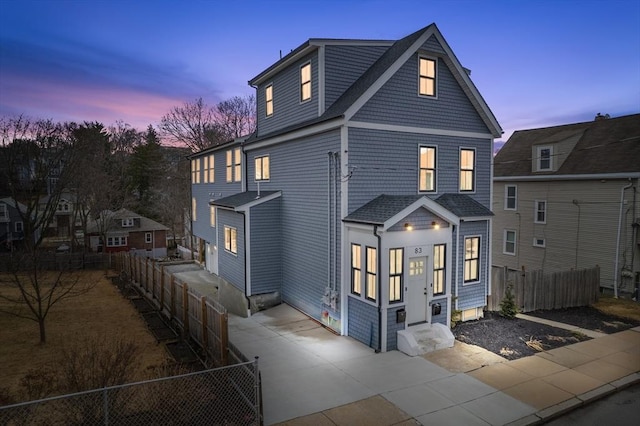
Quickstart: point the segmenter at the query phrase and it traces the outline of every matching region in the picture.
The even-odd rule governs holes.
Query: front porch
[[[410,356],[419,356],[434,351],[453,347],[455,338],[449,327],[445,325],[437,323],[429,324],[428,322],[407,327],[405,330],[397,330],[397,349],[402,352]]]

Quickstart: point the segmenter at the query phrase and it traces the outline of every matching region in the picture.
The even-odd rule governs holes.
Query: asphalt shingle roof
[[[446,193],[434,200],[442,206],[453,213],[457,216],[462,218],[467,217],[480,217],[493,216],[491,210],[487,208],[477,201],[465,194]]]
[[[545,174],[552,175],[563,175],[640,172],[640,113],[621,117],[536,129],[515,131],[494,159],[494,177],[519,176],[529,176]],[[549,144],[566,140],[572,137],[580,138],[564,160],[555,171],[541,173],[532,171],[532,152],[534,146]]]
[[[260,191],[260,197],[257,191],[246,191],[212,201],[209,203],[213,205],[230,208],[236,208],[244,205],[259,199],[274,194],[280,191]]]

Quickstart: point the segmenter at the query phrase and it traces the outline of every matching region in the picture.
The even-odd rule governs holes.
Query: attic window
[[[553,146],[540,146],[536,148],[537,167],[537,171],[548,171],[552,170],[552,166]]]
[[[133,227],[134,225],[134,219],[132,218],[125,218],[127,219],[122,219],[122,227]]]
[[[273,115],[273,85],[271,84],[267,86],[266,86],[265,90],[266,114],[267,117]]]
[[[419,95],[423,96],[436,97],[436,61],[428,58],[420,57],[419,60]]]
[[[300,68],[300,98],[301,102],[307,101],[307,100],[311,99],[311,63],[307,63]]]

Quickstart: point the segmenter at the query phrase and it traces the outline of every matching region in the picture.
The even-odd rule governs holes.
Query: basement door
[[[426,322],[429,320],[427,307],[428,303],[428,286],[427,263],[427,257],[415,257],[409,259],[409,274],[405,291],[407,303],[407,321],[408,325]]]

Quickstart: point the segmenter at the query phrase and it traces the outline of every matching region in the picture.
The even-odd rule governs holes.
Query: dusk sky
[[[515,130],[590,120],[599,112],[617,116],[640,112],[640,2],[636,0],[471,1],[409,0],[370,1],[366,0],[179,1],[0,0],[0,116],[19,115],[63,121],[99,121],[108,126],[120,120],[142,130],[157,123],[171,108],[201,97],[210,105],[237,95],[243,96],[254,92],[247,81],[303,42],[310,38],[398,39],[435,22],[464,67],[471,69],[473,80],[505,131],[504,140]]]

